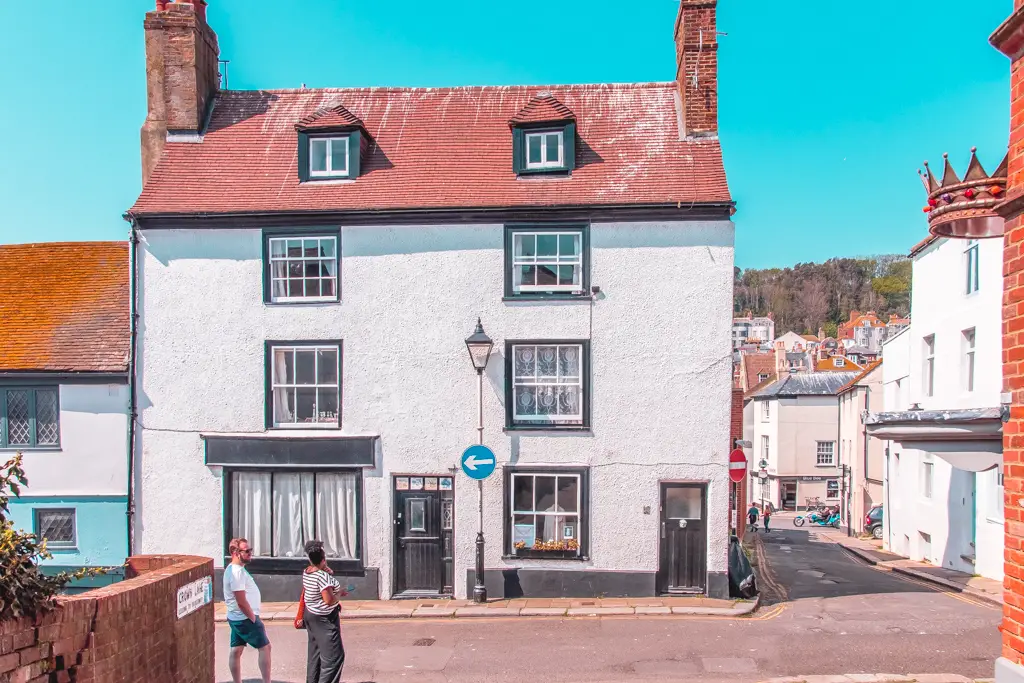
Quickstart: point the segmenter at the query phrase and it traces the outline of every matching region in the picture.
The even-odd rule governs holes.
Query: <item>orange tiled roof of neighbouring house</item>
[[[168,141],[131,212],[140,215],[248,212],[347,211],[577,206],[724,204],[731,202],[718,137],[686,137],[681,133],[677,83],[430,88],[307,89],[268,91],[220,91],[200,141]],[[320,111],[324,120],[362,123],[370,139],[359,177],[349,182],[301,183],[298,175],[296,126],[317,123],[309,119]],[[513,139],[508,122],[518,115],[548,117],[565,109],[575,118],[577,130],[576,161],[571,177],[519,178],[513,168]],[[537,113],[522,110],[544,92],[552,94],[536,103]]]
[[[0,372],[37,371],[87,372],[126,372],[130,341],[129,284],[129,255],[127,242],[75,242],[13,245],[0,245]]]

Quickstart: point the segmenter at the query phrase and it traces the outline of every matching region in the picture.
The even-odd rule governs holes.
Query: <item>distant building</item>
[[[809,342],[803,336],[792,331],[790,331],[774,339],[773,348],[782,348],[786,351],[801,351],[806,350],[809,346]]]
[[[878,409],[882,406],[883,380],[881,361],[875,361],[839,390],[839,465],[847,468],[848,476],[844,490],[846,498],[843,502],[844,517],[855,531],[864,531],[864,518],[870,507],[883,502],[884,442],[868,437],[865,430],[864,419],[865,412]]]
[[[745,404],[744,423],[754,425],[751,431],[753,452],[749,493],[751,501],[758,502],[763,499],[781,509],[802,509],[815,500],[825,503],[838,503],[840,496],[840,474],[836,444],[839,423],[838,390],[858,376],[853,372],[789,374],[756,391]],[[761,460],[765,460],[768,478],[763,484],[755,476]]]
[[[848,348],[852,346],[864,347],[876,353],[880,351],[881,343],[885,340],[887,332],[887,324],[880,319],[874,311],[863,313],[855,310],[850,312],[849,321],[839,324],[837,334],[837,339]]]
[[[866,347],[860,346],[852,346],[846,349],[845,354],[846,358],[864,367],[880,358],[880,350],[872,350]]]
[[[748,392],[765,381],[776,378],[778,374],[776,354],[772,353],[751,353],[740,355],[737,387],[745,392]]]
[[[750,310],[744,316],[734,317],[732,328],[732,342],[734,350],[750,343],[759,345],[774,340],[775,336],[775,323],[771,312],[764,316],[754,316]]]
[[[840,353],[818,360],[815,365],[815,372],[861,372],[864,368],[860,364],[853,361]]]

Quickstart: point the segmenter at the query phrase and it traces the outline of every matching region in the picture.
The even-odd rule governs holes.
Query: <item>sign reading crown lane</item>
[[[494,472],[496,464],[496,459],[494,453],[488,447],[481,445],[475,445],[466,449],[463,454],[461,460],[461,467],[464,473],[469,477],[476,480],[480,480],[485,479]]]

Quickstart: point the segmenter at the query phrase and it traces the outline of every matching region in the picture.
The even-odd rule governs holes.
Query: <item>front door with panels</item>
[[[394,537],[393,546],[394,586],[393,596],[398,598],[449,595],[453,594],[453,525],[454,515],[453,476],[397,476],[393,478],[394,490]]]
[[[661,507],[658,588],[661,593],[676,594],[704,593],[706,588],[706,484],[661,483]]]

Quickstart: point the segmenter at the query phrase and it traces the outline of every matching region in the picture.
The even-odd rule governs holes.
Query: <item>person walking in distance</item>
[[[246,538],[233,538],[228,545],[232,562],[225,567],[223,578],[223,593],[227,611],[226,615],[230,630],[229,669],[234,683],[242,683],[241,656],[247,644],[258,651],[258,661],[263,683],[271,683],[271,646],[263,623],[260,618],[261,600],[260,590],[245,567],[252,559],[252,548]]]
[[[339,683],[345,655],[340,632],[340,611],[339,598],[348,594],[334,577],[328,565],[322,541],[312,540],[307,543],[305,549],[310,562],[302,576],[304,608],[303,621],[308,637],[307,674],[306,683]]]
[[[759,511],[756,505],[752,503],[747,513],[748,517],[748,526],[752,527],[756,524],[759,513]]]
[[[764,532],[770,532],[769,526],[770,520],[772,513],[772,508],[770,504],[766,504],[762,513],[763,522],[764,526]]]

